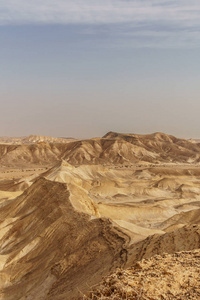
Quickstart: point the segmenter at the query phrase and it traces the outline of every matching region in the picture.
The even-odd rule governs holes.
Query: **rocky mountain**
[[[119,164],[123,165],[140,164],[181,163],[200,163],[200,144],[191,142],[184,139],[179,139],[170,135],[158,133],[148,135],[122,134],[110,132],[102,138],[98,138],[85,140],[77,140],[69,142],[57,142],[53,138],[51,142],[47,139],[40,139],[38,143],[38,138],[34,136],[28,138],[26,143],[21,145],[0,145],[0,159],[1,165],[6,165],[10,164],[14,166],[16,163],[27,164],[36,164],[49,165],[62,159],[73,165],[88,164]]]

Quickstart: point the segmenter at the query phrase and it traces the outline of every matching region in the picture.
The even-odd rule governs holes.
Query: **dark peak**
[[[112,132],[114,131],[110,131],[104,135],[103,138],[115,138],[120,135],[118,134],[120,133]]]

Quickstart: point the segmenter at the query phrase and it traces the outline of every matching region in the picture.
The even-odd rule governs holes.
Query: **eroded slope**
[[[61,141],[42,138],[38,140],[35,136],[27,138],[28,142],[21,145],[0,145],[0,159],[1,165],[8,166],[15,166],[36,164],[51,165],[57,161],[64,159],[69,163],[74,165],[87,164],[125,165],[129,166],[138,163],[144,164],[175,163],[200,163],[200,144],[183,139],[179,139],[170,135],[159,133],[148,135],[125,134],[113,133],[112,132],[107,134],[102,138],[96,138],[84,140],[75,140],[68,143]]]
[[[63,143],[55,143],[41,142],[33,144],[13,145],[0,145],[0,162],[5,168],[0,181],[0,267],[1,299],[15,300],[22,299],[73,299],[84,293],[104,275],[118,266],[129,266],[141,260],[164,252],[173,253],[177,251],[190,250],[200,247],[199,211],[200,203],[200,170],[199,163],[200,152],[199,144],[159,133],[148,135],[119,134],[112,132],[101,138]]]
[[[19,197],[4,207],[0,211],[1,231],[0,262],[1,271],[0,278],[1,287],[0,299],[12,300],[23,299],[58,299],[71,299],[75,298],[87,289],[87,282],[95,283],[99,280],[101,276],[117,266],[123,265],[126,261],[126,253],[125,246],[128,241],[128,237],[118,229],[113,227],[112,223],[105,219],[100,219],[92,218],[88,215],[76,211],[71,204],[70,199],[70,194],[65,184],[52,182],[42,178],[38,180]]]

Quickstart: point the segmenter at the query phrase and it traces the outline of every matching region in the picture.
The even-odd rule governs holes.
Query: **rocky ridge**
[[[25,299],[30,299],[45,300],[76,299],[80,292],[84,292],[88,289],[87,282],[91,282],[95,283],[100,279],[102,275],[119,266],[123,266],[126,262],[126,245],[129,241],[129,237],[118,228],[113,226],[112,222],[104,218],[92,218],[87,214],[82,213],[75,210],[71,203],[69,190],[65,184],[49,181],[43,178],[39,178],[36,182],[21,195],[13,201],[6,202],[1,202],[0,217],[0,237],[1,241],[0,250],[0,299],[14,300]]]

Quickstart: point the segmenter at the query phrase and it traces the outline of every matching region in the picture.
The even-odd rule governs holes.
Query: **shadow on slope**
[[[200,225],[187,225],[171,232],[168,232],[162,235],[156,234],[148,237],[144,240],[135,244],[130,247],[129,251],[128,266],[132,265],[138,261],[142,260],[144,258],[149,258],[157,254],[169,253],[172,254],[176,252],[192,250],[200,248]]]
[[[87,282],[94,284],[104,275],[114,268],[125,264],[126,260],[126,244],[130,239],[118,229],[114,227],[110,221],[106,219],[97,219],[83,213],[77,212],[72,206],[70,202],[70,194],[66,184],[49,181],[41,177],[17,199],[0,210],[0,231],[1,229],[0,265],[1,299],[12,300],[27,299],[32,300],[49,299],[47,300],[66,299],[76,299],[80,293],[88,289]]]

